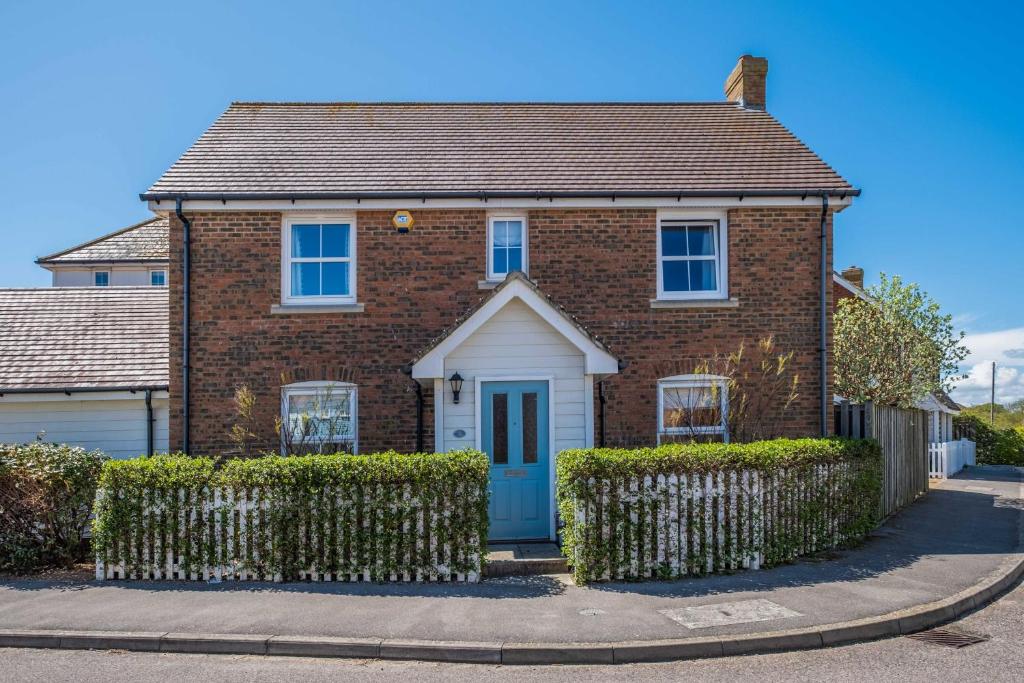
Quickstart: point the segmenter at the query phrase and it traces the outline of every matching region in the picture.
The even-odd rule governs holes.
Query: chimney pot
[[[745,109],[766,110],[766,78],[768,70],[768,63],[766,58],[743,55],[727,78],[724,87],[724,92],[728,100],[737,103]]]
[[[841,275],[844,279],[860,288],[864,287],[864,269],[856,266],[850,266],[842,271]]]

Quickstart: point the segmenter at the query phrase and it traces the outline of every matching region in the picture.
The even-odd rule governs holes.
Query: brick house
[[[288,435],[309,406],[343,446],[359,452],[479,447],[493,462],[492,535],[497,538],[546,538],[553,535],[553,456],[562,449],[596,444],[650,444],[679,431],[678,413],[727,407],[703,405],[694,392],[719,379],[691,374],[699,360],[771,334],[793,357],[803,387],[782,428],[790,436],[819,434],[832,417],[826,353],[830,331],[833,217],[860,193],[765,111],[766,60],[744,56],[725,82],[726,101],[713,103],[233,104],[141,198],[170,219],[171,447],[207,454],[230,447],[234,389],[244,382],[256,393],[256,429],[267,444],[277,444],[276,419]],[[707,424],[701,430],[724,438],[721,424]]]

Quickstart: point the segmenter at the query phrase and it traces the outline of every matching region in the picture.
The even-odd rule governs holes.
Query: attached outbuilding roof
[[[168,289],[161,287],[78,288],[0,289],[0,394],[7,390],[153,388],[168,386]]]
[[[176,197],[231,199],[262,198],[469,196],[595,195],[660,193],[794,193],[822,191],[856,194],[856,190],[770,114],[728,102],[702,103],[271,103],[234,102],[199,139],[141,198],[150,200]]]
[[[60,252],[38,258],[36,262],[41,266],[56,265],[112,263],[144,263],[167,262],[169,251],[169,222],[167,216],[154,216],[154,217]]]
[[[616,374],[619,370],[619,361],[610,352],[607,347],[580,323],[539,289],[536,284],[521,272],[516,271],[509,274],[500,284],[435,340],[414,360],[411,366],[411,376],[415,379],[444,378],[444,359],[512,300],[521,301],[583,354],[586,374],[601,375]]]

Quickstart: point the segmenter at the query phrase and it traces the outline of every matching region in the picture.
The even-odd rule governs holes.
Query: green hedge
[[[445,454],[316,455],[233,460],[216,470],[211,458],[167,456],[108,462],[103,469],[95,510],[94,545],[101,570],[107,577],[174,578],[376,580],[478,578],[486,548],[488,460],[481,452],[461,451]]]
[[[962,414],[954,417],[954,424],[960,433],[975,441],[977,450],[976,455],[977,464],[1001,464],[1019,466],[1024,466],[1024,428],[1016,428],[996,429],[985,420],[973,415]]]
[[[58,444],[33,443],[21,445],[0,444],[0,569],[21,571],[43,566],[65,566],[84,559],[83,540],[101,466],[106,457],[101,452],[87,452],[81,448]]]
[[[557,460],[557,499],[563,521],[564,549],[578,581],[667,578],[775,564],[806,554],[859,540],[878,524],[882,474],[881,450],[875,441],[835,439],[780,440],[741,444],[674,444],[644,449],[590,449],[562,451]]]

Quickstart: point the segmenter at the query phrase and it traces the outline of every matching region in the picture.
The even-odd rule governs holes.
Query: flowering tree
[[[881,404],[910,407],[933,391],[951,391],[954,381],[961,378],[958,368],[968,352],[962,341],[965,333],[955,331],[950,315],[942,313],[940,306],[914,283],[904,284],[899,276],[889,277],[882,272],[879,284],[868,289],[871,301],[851,297],[840,301],[834,319],[834,367],[836,392],[849,400],[857,402],[874,401]]]

